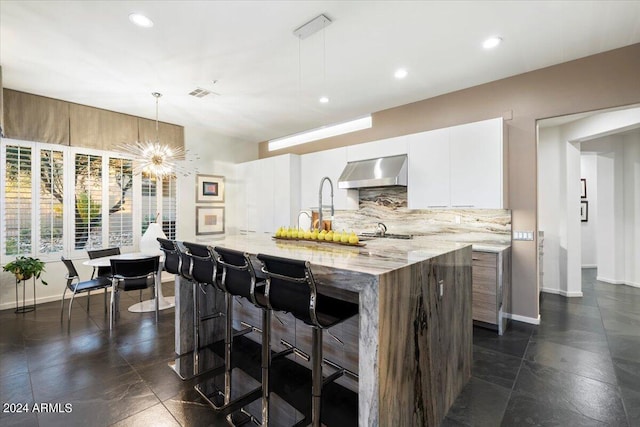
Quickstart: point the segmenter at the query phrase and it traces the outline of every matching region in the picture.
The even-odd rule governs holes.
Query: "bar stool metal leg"
[[[321,409],[321,398],[323,382],[322,363],[323,358],[322,343],[322,330],[317,327],[312,327],[312,340],[313,344],[312,353],[312,422],[312,427],[320,427]]]

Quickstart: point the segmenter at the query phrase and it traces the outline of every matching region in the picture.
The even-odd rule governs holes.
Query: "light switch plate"
[[[513,231],[513,240],[524,241],[533,241],[534,239],[534,232],[532,231]]]

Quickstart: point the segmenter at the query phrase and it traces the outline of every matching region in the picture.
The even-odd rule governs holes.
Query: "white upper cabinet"
[[[413,209],[424,209],[444,207],[457,208],[486,208],[501,209],[507,207],[505,178],[506,174],[506,154],[502,118],[477,122],[411,135],[408,143],[409,159],[408,208]]]
[[[452,127],[450,134],[451,188],[451,206],[455,208],[505,208],[504,193],[503,130],[503,118],[499,118]]]
[[[411,135],[408,144],[408,187],[407,191],[408,209],[418,209],[441,208],[450,207],[450,176],[449,129],[445,128]]]
[[[347,161],[354,161],[399,155],[407,153],[407,136],[401,136],[392,138],[354,145],[347,147]]]
[[[300,188],[299,183],[300,159],[298,155],[287,154],[279,156],[248,162],[236,165],[236,175],[240,184],[238,197],[240,217],[236,219],[239,223],[238,227],[241,232],[258,233],[273,233],[280,226],[294,224],[300,206],[299,201]]]
[[[311,153],[300,156],[300,205],[301,209],[317,208],[318,203],[320,180],[327,175],[331,180],[334,188],[334,205],[335,209],[352,209],[353,205],[347,191],[343,189],[338,189],[338,180],[347,162],[347,147],[340,148]],[[323,205],[330,205],[330,192],[328,183],[325,183],[323,194]]]

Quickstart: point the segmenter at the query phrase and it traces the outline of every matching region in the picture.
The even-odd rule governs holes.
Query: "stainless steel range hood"
[[[371,159],[358,161],[348,162],[338,181],[338,187],[342,189],[349,189],[386,186],[406,186],[408,181],[407,176],[407,155],[394,156]]]

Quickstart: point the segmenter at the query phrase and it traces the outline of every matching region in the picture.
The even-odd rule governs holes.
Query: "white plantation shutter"
[[[103,208],[102,203],[102,156],[97,155],[76,153],[75,158],[75,204],[74,233],[74,248],[77,250],[86,250],[102,248],[102,213]]]
[[[20,255],[35,256],[47,261],[59,259],[59,255],[72,256],[86,255],[86,250],[110,247],[132,248],[149,223],[160,213],[164,232],[169,238],[175,239],[176,199],[176,177],[165,177],[161,182],[153,177],[133,177],[133,161],[115,153],[33,142],[3,139],[0,150],[0,265]]]
[[[3,148],[4,169],[3,232],[3,241],[2,247],[4,255],[31,255],[33,240],[32,232],[33,210],[32,199],[33,191],[32,168],[32,147],[6,144]]]
[[[40,167],[39,230],[38,254],[53,254],[62,253],[64,248],[63,242],[64,206],[64,153],[58,150],[40,149]]]
[[[154,222],[158,212],[157,199],[157,182],[156,177],[153,177],[143,174],[142,183],[142,207],[141,211],[142,213],[141,232],[143,233],[147,230],[149,223]]]
[[[162,183],[162,227],[164,232],[168,239],[175,240],[176,230],[176,208],[177,204],[176,193],[176,178],[173,176],[164,176]]]
[[[114,247],[133,246],[133,163],[131,160],[118,158],[109,158],[109,247]]]

